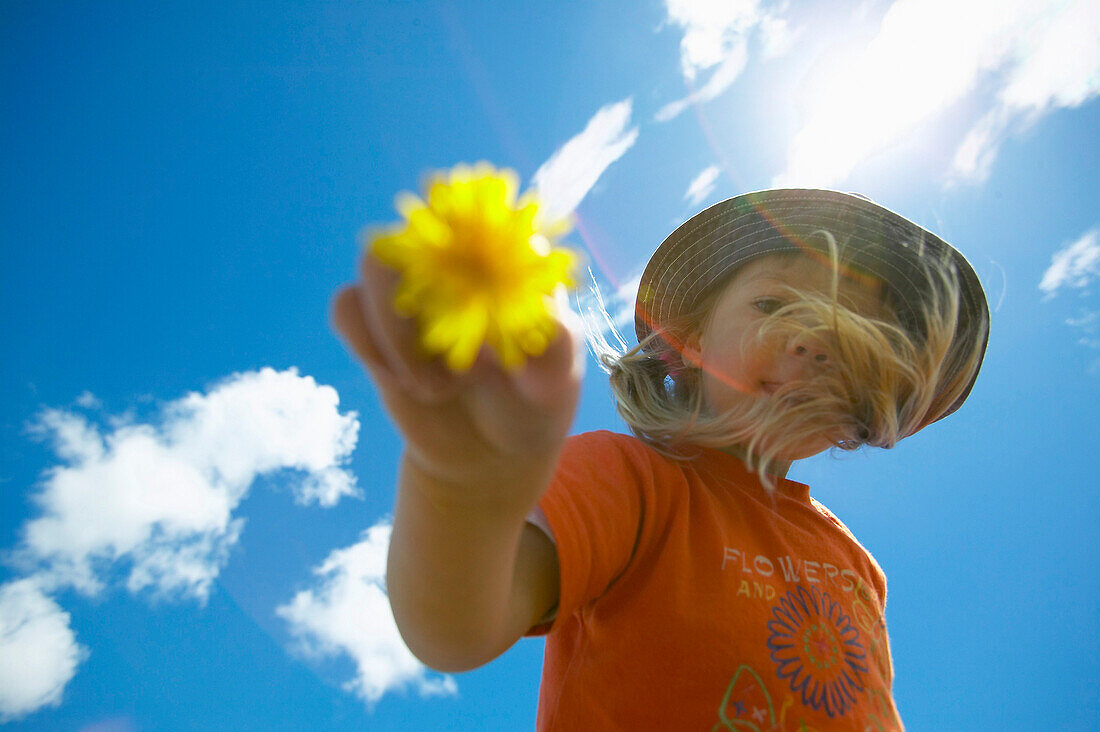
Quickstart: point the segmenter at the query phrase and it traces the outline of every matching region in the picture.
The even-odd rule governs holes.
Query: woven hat
[[[956,333],[946,359],[944,385],[959,377],[974,343],[980,339],[979,368],[988,341],[989,313],[986,297],[978,277],[964,256],[936,235],[860,195],[827,190],[807,189],[774,189],[744,194],[710,206],[678,227],[656,250],[641,277],[635,312],[636,333],[641,343],[663,325],[691,312],[712,288],[726,282],[736,268],[763,255],[787,252],[827,252],[827,241],[820,233],[827,230],[839,245],[845,267],[885,282],[888,299],[896,308],[902,325],[920,339],[926,334],[921,311],[928,292],[928,266],[954,267],[960,288],[960,303]],[[935,421],[955,411],[968,396],[977,377],[977,367],[959,397],[941,413],[927,421]]]

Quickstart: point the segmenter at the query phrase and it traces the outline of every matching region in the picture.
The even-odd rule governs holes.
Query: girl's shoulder
[[[811,504],[817,511],[854,540],[855,537],[847,526],[829,509],[821,502],[811,496],[809,499]]]
[[[573,443],[596,444],[617,444],[628,445],[634,443],[642,445],[646,444],[634,436],[607,430],[594,430],[573,434],[567,438],[567,442]]]
[[[585,452],[610,452],[618,454],[634,456],[647,456],[652,455],[660,457],[660,453],[644,441],[632,435],[615,432],[608,430],[596,430],[576,434],[567,438],[566,445],[566,452],[580,451]]]
[[[666,470],[679,470],[698,461],[702,452],[687,448],[680,450],[663,450],[656,446],[633,435],[606,430],[597,430],[576,434],[566,439],[565,455],[582,455],[595,456],[599,459],[622,461],[649,469]]]
[[[605,430],[597,430],[578,434],[568,437],[559,464],[559,474],[583,474],[604,482],[625,482],[640,488],[683,480],[685,469],[691,462],[674,458],[636,436]]]
[[[871,570],[871,579],[876,591],[878,592],[883,605],[885,604],[886,590],[886,577],[884,571],[873,555],[856,537],[843,521],[817,499],[811,497],[810,500],[814,508],[823,516],[836,526],[867,559]]]

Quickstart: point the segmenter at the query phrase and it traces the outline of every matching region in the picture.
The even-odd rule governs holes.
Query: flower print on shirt
[[[770,634],[767,644],[779,678],[786,679],[791,690],[800,695],[803,704],[816,710],[824,709],[830,717],[842,715],[857,702],[856,694],[864,691],[865,683],[861,675],[868,673],[865,650],[860,641],[859,631],[837,601],[815,587],[807,588],[801,585],[794,590],[788,591],[772,609],[773,619],[766,624]]]

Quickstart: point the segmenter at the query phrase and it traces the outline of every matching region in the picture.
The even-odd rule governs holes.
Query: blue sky
[[[394,220],[393,195],[418,186],[427,172],[481,159],[512,168],[559,210],[576,212],[571,244],[584,253],[613,313],[621,312],[649,252],[679,223],[710,202],[773,185],[826,186],[865,194],[943,235],[970,257],[989,294],[994,326],[983,373],[964,409],[889,451],[818,456],[790,471],[844,520],[887,570],[897,706],[910,729],[1086,729],[1100,720],[1100,506],[1094,474],[1100,388],[1100,145],[1100,10],[1090,1],[946,0],[534,3],[455,2],[420,3],[5,3],[0,13],[0,298],[5,357],[0,364],[0,720],[14,729],[521,729],[533,726],[542,645],[529,639],[483,669],[453,677],[426,671],[400,645],[387,610],[382,573],[399,442],[364,374],[345,352],[326,321],[329,297],[353,275],[363,227]],[[590,363],[575,430],[620,429],[601,370]]]

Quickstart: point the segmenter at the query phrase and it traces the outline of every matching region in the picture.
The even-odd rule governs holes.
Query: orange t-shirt
[[[891,662],[883,613],[886,591],[883,570],[837,518],[809,496],[808,486],[782,479],[771,496],[735,456],[704,448],[689,462],[669,460],[635,438],[606,431],[570,437],[554,481],[539,504],[554,534],[561,570],[560,600],[555,621],[532,632],[548,632],[538,714],[539,730],[893,730],[902,728],[891,694]]]

